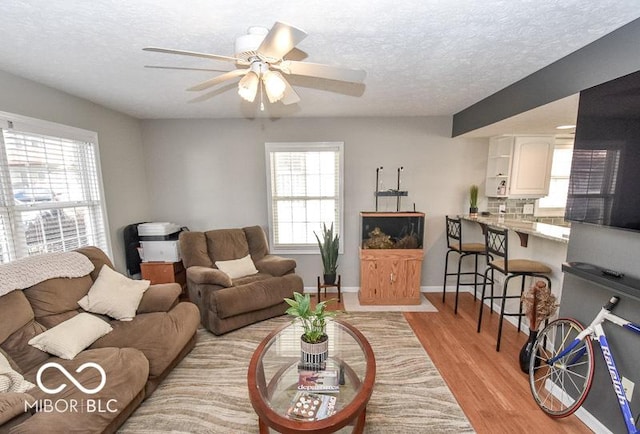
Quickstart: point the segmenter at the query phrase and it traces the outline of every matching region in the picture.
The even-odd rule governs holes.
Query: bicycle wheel
[[[590,335],[584,339],[566,355],[551,364],[547,362],[558,355],[574,341],[577,336],[584,328],[580,323],[572,319],[559,319],[550,323],[538,336],[532,350],[529,368],[529,375],[531,392],[538,406],[548,415],[555,418],[560,418],[568,416],[575,412],[582,404],[588,393],[592,383],[594,368],[594,355]]]

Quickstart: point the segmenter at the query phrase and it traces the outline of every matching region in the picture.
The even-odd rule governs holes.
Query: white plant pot
[[[328,338],[323,341],[318,343],[308,343],[301,339],[301,362],[303,365],[320,366],[327,360],[328,356],[328,342],[329,342]]]

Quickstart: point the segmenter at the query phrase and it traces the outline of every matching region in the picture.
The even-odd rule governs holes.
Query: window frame
[[[283,254],[319,254],[319,248],[317,243],[305,244],[287,244],[280,245],[275,242],[275,237],[273,207],[273,199],[271,171],[271,153],[280,151],[283,152],[313,152],[326,149],[337,150],[339,162],[338,167],[338,202],[339,210],[338,215],[340,240],[344,240],[344,142],[265,142],[265,149],[267,196],[268,226],[269,224],[268,232],[270,249],[272,253]],[[340,254],[344,253],[344,242],[340,242],[339,249]]]
[[[112,247],[102,173],[98,136],[96,132],[52,122],[6,112],[0,111],[0,129],[14,130],[19,133],[41,135],[71,141],[90,143],[91,147],[86,155],[92,157],[95,169],[98,198],[97,202],[89,200],[27,205],[16,204],[13,198],[13,189],[3,133],[0,132],[0,179],[2,188],[0,188],[0,213],[6,212],[8,218],[7,237],[8,250],[7,254],[10,261],[29,256],[26,242],[21,235],[19,224],[18,214],[28,211],[35,211],[47,209],[56,209],[61,210],[80,207],[99,208],[102,222],[97,220],[92,223],[98,225],[104,236],[104,246],[99,246],[106,253],[108,257],[112,257]],[[86,178],[88,173],[82,172],[82,176]]]
[[[534,217],[563,217],[565,214],[566,204],[565,202],[565,207],[540,207],[540,199],[536,199],[534,203]],[[557,140],[557,141],[554,147],[554,151],[561,149],[563,150],[568,149],[573,149],[574,146],[572,138],[571,140]],[[552,179],[566,179],[568,183],[570,175],[568,174],[565,176],[550,176],[550,187]],[[570,166],[569,171],[570,173]]]

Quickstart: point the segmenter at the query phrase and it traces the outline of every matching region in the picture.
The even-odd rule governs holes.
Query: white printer
[[[179,225],[168,222],[152,222],[139,224],[137,228],[140,241],[141,249],[140,256],[143,262],[177,262],[181,260],[178,238],[181,228]]]

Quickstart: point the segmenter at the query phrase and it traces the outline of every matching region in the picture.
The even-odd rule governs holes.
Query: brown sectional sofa
[[[295,273],[296,261],[269,254],[269,248],[265,233],[260,226],[242,228],[213,230],[204,232],[181,232],[180,237],[180,246],[182,258],[187,271],[187,282],[190,300],[199,305],[202,325],[217,335],[223,334],[253,323],[284,314],[288,306],[282,299],[292,297],[294,292],[303,292],[303,280]],[[232,279],[216,267],[215,262],[239,259],[250,254],[258,274]]]
[[[66,388],[55,394],[48,394],[36,387],[23,394],[9,392],[0,394],[0,432],[23,433],[114,432],[195,345],[195,335],[200,319],[197,307],[191,303],[178,303],[181,287],[177,284],[152,285],[145,293],[133,321],[109,321],[114,330],[99,339],[72,360],[63,360],[30,346],[27,342],[34,336],[81,312],[76,302],[88,292],[103,265],[114,268],[107,256],[94,246],[77,250],[93,262],[95,270],[85,277],[50,279],[23,290],[15,290],[0,298],[0,349],[16,371],[22,373],[27,380],[35,384],[37,371],[45,363],[54,361],[63,366],[85,388],[97,387],[101,378],[95,369],[88,368],[76,374],[75,370],[86,362],[96,362],[105,370],[107,381],[103,389],[94,395],[87,395],[71,384],[59,370],[50,368],[43,371],[43,383],[52,385],[69,384]],[[67,404],[75,401],[81,410],[24,412],[25,399],[32,403],[49,401],[62,403],[56,410],[64,410]],[[97,410],[100,404],[102,411],[89,411],[91,405]]]

